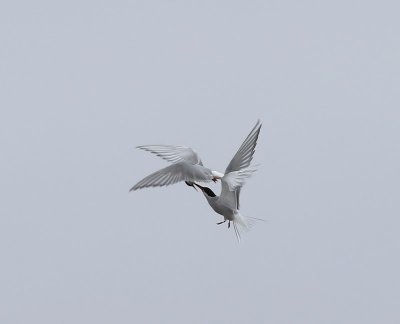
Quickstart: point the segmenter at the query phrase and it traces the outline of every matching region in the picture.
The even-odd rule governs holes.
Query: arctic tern
[[[245,182],[256,169],[252,167],[249,167],[252,160],[260,130],[262,125],[259,120],[244,141],[235,155],[230,162],[221,180],[221,191],[220,196],[217,196],[210,188],[202,186],[196,183],[194,185],[201,189],[209,204],[215,212],[223,216],[224,220],[216,224],[221,224],[228,221],[228,229],[230,226],[231,221],[238,241],[240,242],[242,232],[249,229],[251,226],[252,220],[263,220],[256,218],[243,216],[240,212],[239,198],[241,189]]]
[[[178,182],[185,181],[186,184],[195,188],[192,184],[196,181],[205,182],[213,181],[215,182],[223,177],[223,174],[217,171],[204,167],[202,162],[196,151],[189,147],[168,145],[146,145],[142,146],[138,146],[137,148],[150,152],[172,163],[172,164],[162,169],[151,174],[143,179],[133,186],[130,190],[131,191],[147,187],[157,187],[170,185]]]

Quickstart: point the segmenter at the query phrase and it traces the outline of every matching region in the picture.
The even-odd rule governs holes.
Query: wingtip
[[[151,147],[157,146],[158,145],[154,145],[150,144],[151,145],[139,145],[135,147],[135,148],[147,151],[149,151]]]

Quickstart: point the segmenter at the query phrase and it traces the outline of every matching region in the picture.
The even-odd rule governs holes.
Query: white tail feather
[[[263,219],[256,218],[244,216],[237,211],[234,215],[233,224],[234,231],[238,241],[239,242],[241,241],[241,237],[243,233],[249,231],[253,226],[256,221],[263,221]]]

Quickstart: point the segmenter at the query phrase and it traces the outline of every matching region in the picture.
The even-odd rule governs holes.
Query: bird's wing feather
[[[252,173],[256,171],[256,169],[254,168],[245,168],[237,171],[233,171],[229,173],[225,174],[221,181],[225,183],[228,189],[231,191],[238,189],[244,185],[246,180],[252,175]]]
[[[255,168],[246,168],[238,171],[234,171],[224,175],[224,176],[221,180],[222,187],[221,192],[220,199],[231,208],[235,209],[239,209],[239,197],[240,191],[243,186],[245,182],[256,170]]]
[[[259,119],[256,124],[251,131],[244,141],[235,155],[230,162],[228,166],[225,171],[225,176],[226,176],[233,172],[238,171],[245,168],[248,168],[252,160],[257,142],[260,131],[262,125]],[[238,186],[235,190],[234,189],[235,205],[238,210],[240,207],[239,198],[240,196],[241,186]],[[225,195],[229,196],[231,200],[233,195],[226,191]],[[228,184],[225,189],[230,191]],[[222,188],[221,194],[222,196],[224,191]],[[248,178],[246,177],[242,180],[244,181]]]
[[[196,182],[194,181],[207,182],[212,179],[212,175],[210,170],[201,166],[192,164],[185,162],[177,162],[151,174],[140,181],[129,190],[131,191],[136,190],[141,188],[150,187],[166,186],[182,181],[187,181]]]
[[[240,187],[235,190],[236,196],[236,207],[239,211],[240,207],[240,195],[241,187]]]
[[[201,164],[201,161],[197,153],[191,148],[182,146],[166,145],[144,145],[136,147],[140,149],[147,151],[156,155],[170,162],[174,163],[182,161],[186,161],[195,164]]]
[[[225,174],[245,168],[249,166],[252,160],[260,130],[262,125],[258,119],[256,124],[244,141],[235,155],[230,162],[226,169]]]

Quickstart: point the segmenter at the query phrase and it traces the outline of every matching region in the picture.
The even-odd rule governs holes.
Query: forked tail
[[[238,210],[234,215],[233,223],[233,227],[235,232],[236,237],[239,243],[240,243],[242,234],[248,231],[252,228],[256,221],[264,221],[263,219],[255,218],[242,215]]]

